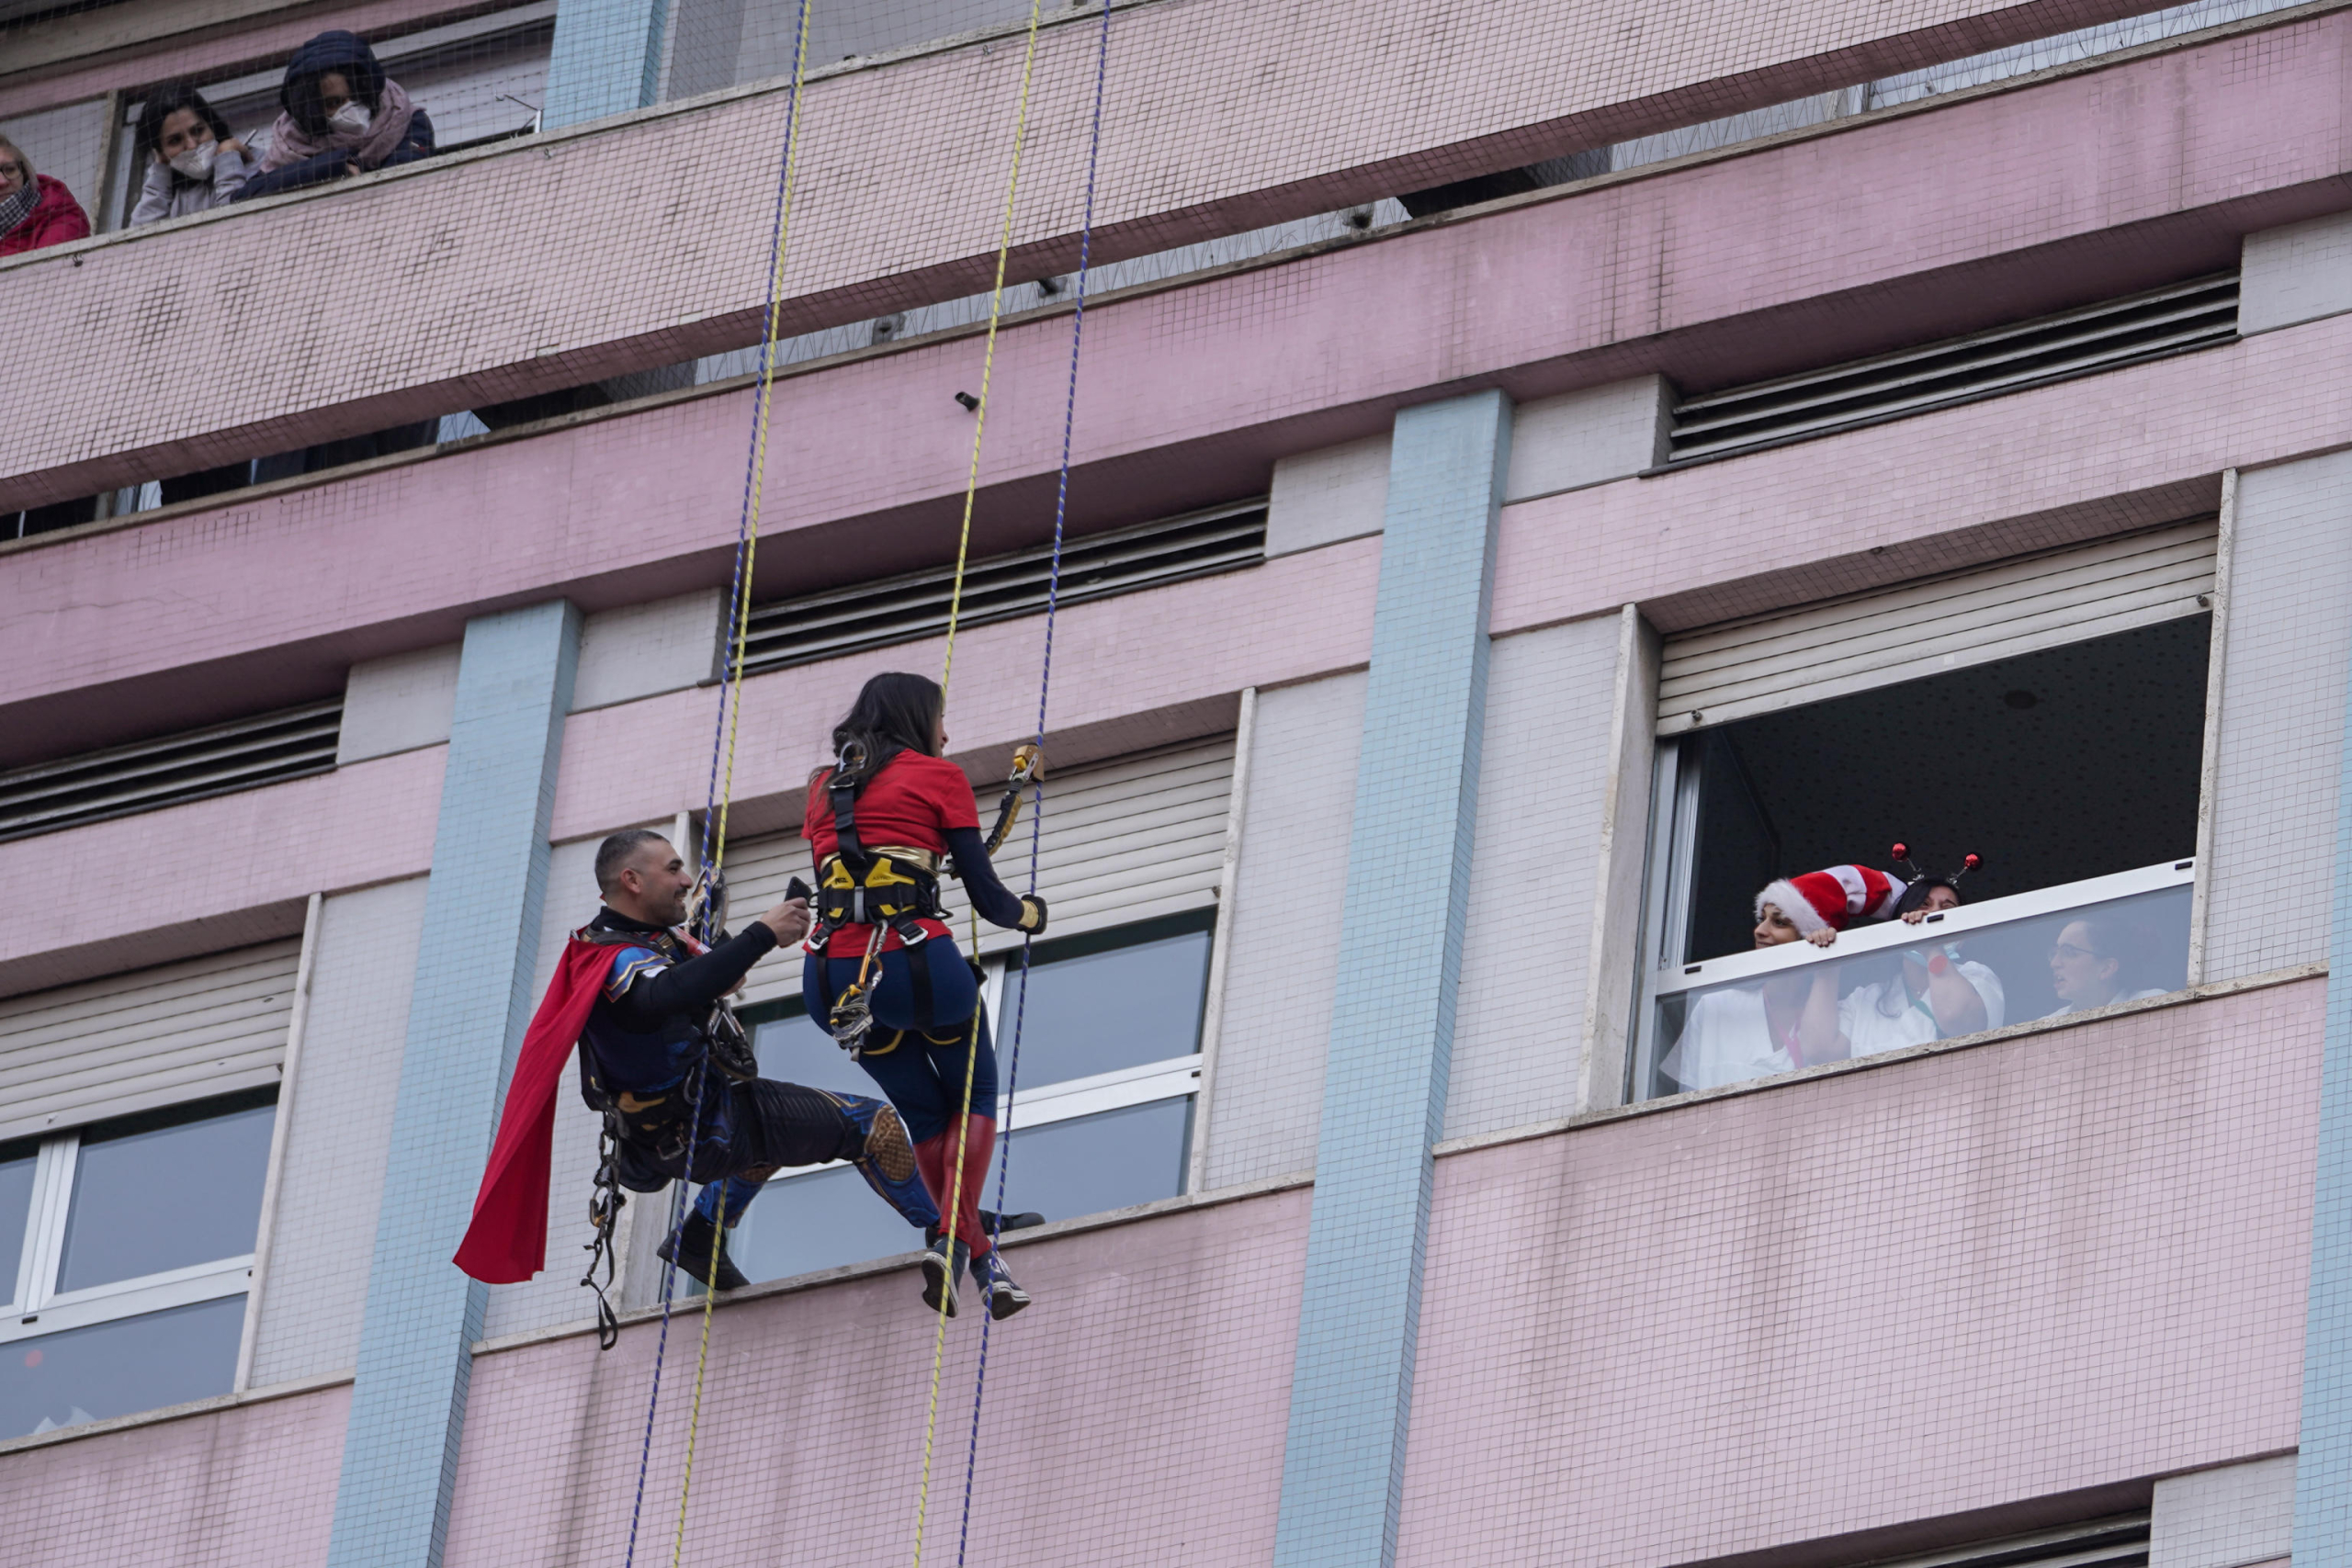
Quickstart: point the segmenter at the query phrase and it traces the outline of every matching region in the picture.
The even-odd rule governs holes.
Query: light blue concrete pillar
[[[501,1091],[535,1001],[530,993],[548,863],[548,830],[564,716],[570,705],[579,643],[580,615],[567,602],[481,617],[467,625],[397,1100],[330,1547],[331,1568],[435,1568],[441,1559],[475,1342],[482,1323],[487,1291],[449,1261],[464,1232],[493,1131]]]
[[[2313,1232],[2307,1311],[2292,1554],[2297,1564],[2352,1564],[2352,703],[2347,703],[2344,756],[2339,763],[2329,960],[2314,1192]]]
[[[1443,1123],[1484,720],[1495,531],[1509,464],[1511,404],[1493,391],[1403,411],[1395,423],[1361,757],[1358,768],[1275,1555],[1279,1568],[1384,1568],[1393,1561],[1412,1386],[1434,1145]]]
[[[663,39],[671,0],[562,0],[559,6],[540,122],[541,130],[577,123],[650,106],[659,99]]]

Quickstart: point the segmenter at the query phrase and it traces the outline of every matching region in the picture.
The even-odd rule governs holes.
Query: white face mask
[[[217,155],[217,141],[208,141],[175,155],[169,162],[172,168],[188,179],[202,180],[210,176]]]
[[[329,124],[332,130],[351,133],[365,132],[369,126],[372,117],[370,111],[363,105],[356,102],[346,102],[330,118]]]

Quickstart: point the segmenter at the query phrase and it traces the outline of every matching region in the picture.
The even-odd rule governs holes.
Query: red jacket
[[[24,221],[0,238],[0,256],[11,255],[86,237],[91,231],[87,215],[65,186],[50,175],[36,175],[41,197]]]

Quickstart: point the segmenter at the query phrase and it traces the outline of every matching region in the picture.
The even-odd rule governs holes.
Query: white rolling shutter
[[[1674,637],[1664,647],[1657,730],[1668,735],[2203,613],[2213,587],[2217,524],[2208,519]]]
[[[278,1082],[293,1002],[300,942],[288,940],[0,1001],[0,1139],[50,1133],[142,1110]]]
[[[1229,736],[1139,755],[1047,778],[1037,886],[1050,906],[1050,937],[1081,934],[1216,904],[1234,762],[1234,739]],[[781,897],[791,875],[809,876],[807,841],[792,833],[746,840],[728,852],[731,915],[738,925]],[[797,951],[755,967],[741,1002],[752,1003],[798,993]],[[1029,823],[1024,818],[996,861],[1001,877],[1016,891],[1026,886]],[[950,881],[945,895],[959,941],[968,942],[970,927],[960,888]],[[981,923],[983,955],[1019,946],[1019,935]],[[979,792],[983,823],[992,820],[999,789]]]

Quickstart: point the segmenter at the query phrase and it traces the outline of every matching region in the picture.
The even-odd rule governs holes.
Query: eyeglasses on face
[[[2064,959],[2070,961],[2094,959],[2098,956],[2093,951],[2076,944],[2062,942],[2053,945],[2050,955],[2054,959]]]
[[[25,172],[22,165],[11,161],[0,161],[0,175],[14,178],[21,178]]]

